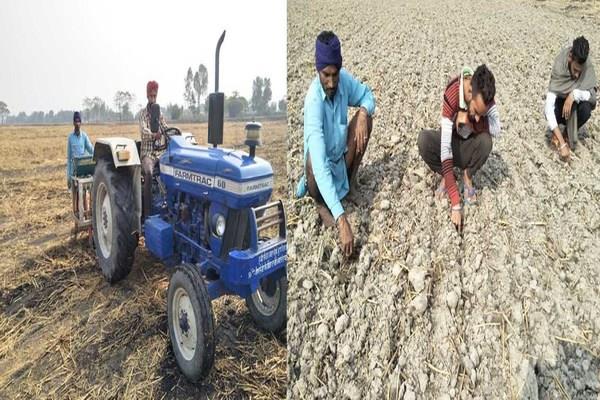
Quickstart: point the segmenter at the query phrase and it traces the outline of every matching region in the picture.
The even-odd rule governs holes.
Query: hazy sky
[[[227,30],[220,57],[220,90],[228,94],[235,90],[247,98],[251,97],[252,81],[258,75],[272,78],[273,101],[283,98],[286,92],[286,0],[280,0],[164,0],[137,1],[115,0],[12,0],[4,1],[0,10],[0,100],[6,102],[11,113],[82,108],[83,97],[99,96],[114,108],[114,93],[121,89],[136,94],[135,106],[146,103],[145,84],[150,79],[159,81],[158,103],[165,106],[170,102],[183,104],[184,79],[189,66],[195,71],[201,62],[208,67],[210,92],[214,91],[214,57],[216,43],[222,31]]]

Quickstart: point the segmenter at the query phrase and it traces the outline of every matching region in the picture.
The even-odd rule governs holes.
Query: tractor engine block
[[[174,218],[174,225],[175,231],[183,234],[198,244],[207,247],[209,244],[207,238],[208,228],[207,224],[208,220],[207,216],[209,207],[209,202],[202,199],[195,198],[183,192],[179,192],[177,196],[179,198],[174,203],[174,215],[171,216]]]

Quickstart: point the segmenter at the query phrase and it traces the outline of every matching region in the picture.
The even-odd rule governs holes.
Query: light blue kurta
[[[87,155],[93,155],[93,147],[90,140],[87,135],[84,131],[80,130],[80,134],[78,136],[74,131],[68,136],[67,151],[67,165],[66,172],[67,184],[70,188],[70,178],[72,174],[73,170],[73,158],[77,157],[81,157]]]
[[[338,87],[333,102],[328,99],[323,89],[318,76],[313,80],[305,98],[304,109],[304,165],[310,152],[312,168],[319,190],[325,202],[336,220],[344,211],[341,201],[349,191],[349,185],[344,156],[347,150],[348,107],[364,107],[370,117],[374,113],[375,107],[375,101],[370,88],[353,77],[349,72],[342,68],[340,72]],[[306,195],[306,180],[303,175],[298,185],[297,198]]]

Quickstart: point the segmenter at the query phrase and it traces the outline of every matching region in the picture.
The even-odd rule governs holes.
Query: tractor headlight
[[[215,234],[219,237],[221,237],[224,235],[226,227],[226,222],[225,217],[221,214],[216,214],[213,219],[213,230]]]

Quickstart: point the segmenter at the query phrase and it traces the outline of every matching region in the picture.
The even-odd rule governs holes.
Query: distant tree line
[[[257,76],[253,82],[252,87],[252,96],[249,102],[245,97],[239,95],[239,91],[234,91],[231,96],[226,96],[225,103],[225,109],[227,117],[234,118],[246,115],[271,115],[277,113],[286,113],[287,109],[287,102],[284,98],[276,102],[272,102],[272,95],[271,82],[270,78]],[[192,119],[203,119],[208,112],[208,70],[204,64],[200,64],[196,72],[189,67],[184,79],[184,91],[183,95],[185,108],[180,106],[170,105],[166,108],[174,112],[167,112],[172,120],[176,120],[182,118],[187,120]]]
[[[190,112],[194,117],[198,118],[204,108],[202,100],[207,91],[208,85],[208,69],[202,64],[200,64],[197,70],[193,72],[191,67],[189,67],[184,81],[185,86],[183,95],[185,104]]]
[[[170,103],[165,106],[161,107],[167,120],[204,121],[208,112],[208,69],[201,63],[195,72],[189,67],[184,80],[184,105]],[[287,110],[287,102],[285,98],[278,101],[272,101],[271,79],[257,76],[252,83],[252,97],[248,100],[235,91],[229,96],[225,96],[225,117],[234,118],[248,116],[265,116],[277,114],[285,114]],[[143,105],[135,104],[136,98],[132,92],[119,90],[115,94],[113,99],[114,109],[100,97],[87,97],[83,99],[81,111],[84,123],[91,123],[131,121],[136,120]],[[35,111],[28,114],[22,111],[12,116],[6,103],[0,100],[0,124],[31,124],[54,123],[71,123],[74,110],[45,111]],[[139,111],[131,111],[135,105]]]
[[[10,114],[10,112],[6,103],[2,101],[0,101],[0,123],[5,123],[7,118]]]
[[[50,124],[57,123],[65,123],[72,122],[73,118],[73,110],[61,110],[57,112],[51,110],[47,112],[39,111],[35,111],[28,114],[24,112],[20,112],[16,115],[8,116],[3,123],[10,124],[37,124],[46,123]]]
[[[84,98],[82,102],[83,108],[76,111],[81,111],[84,123],[95,122],[133,121],[136,116],[132,113],[131,108],[136,97],[128,91],[118,91],[115,95],[114,99],[115,109],[112,109],[101,97]],[[47,112],[41,111],[34,111],[28,114],[23,111],[11,116],[6,103],[0,101],[0,123],[7,124],[34,124],[71,123],[73,119],[73,114],[75,110],[62,110],[55,112],[53,109]]]
[[[117,91],[114,98],[114,103],[117,110],[119,114],[119,121],[133,119],[133,115],[130,109],[131,105],[135,100],[135,95],[127,91]]]

